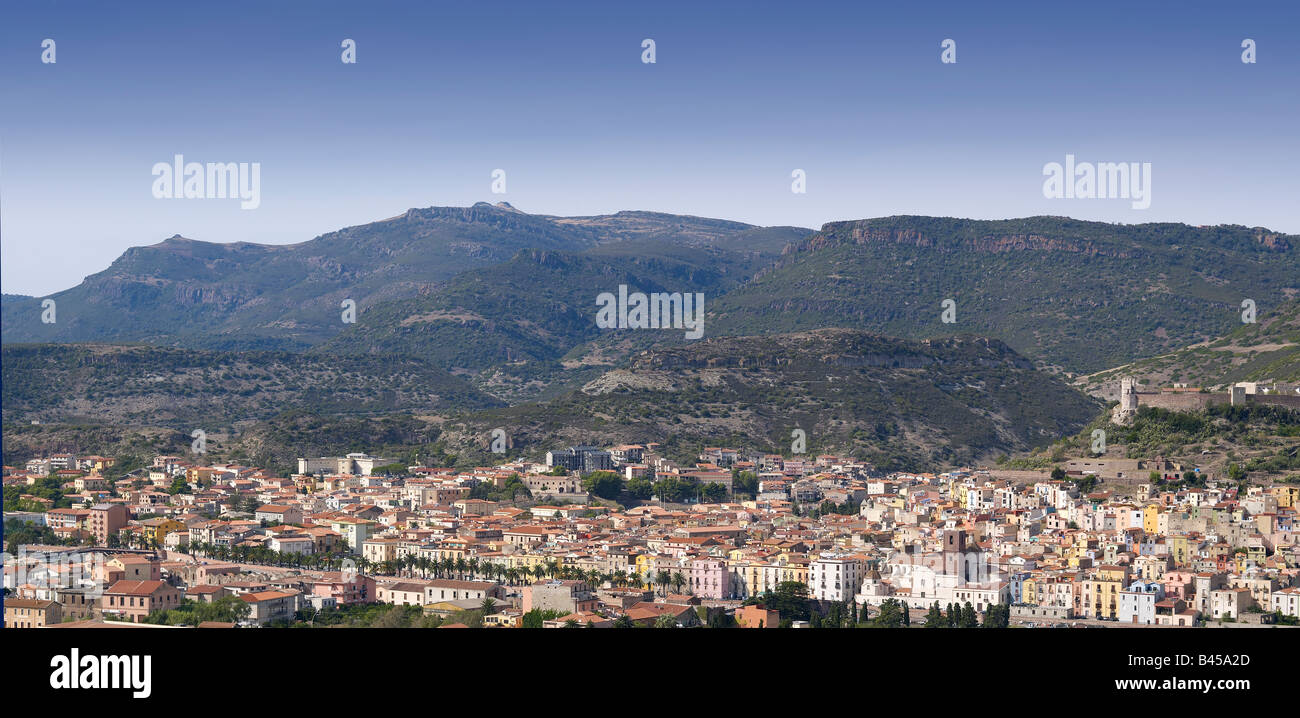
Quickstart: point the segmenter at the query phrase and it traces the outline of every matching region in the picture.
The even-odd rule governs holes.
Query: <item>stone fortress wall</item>
[[[1255,382],[1240,382],[1223,391],[1210,392],[1193,389],[1176,388],[1159,391],[1139,391],[1135,380],[1126,377],[1121,381],[1120,404],[1114,408],[1113,419],[1118,423],[1125,423],[1140,407],[1148,406],[1177,411],[1197,411],[1212,405],[1225,404],[1237,406],[1272,405],[1300,410],[1300,386],[1286,384]]]

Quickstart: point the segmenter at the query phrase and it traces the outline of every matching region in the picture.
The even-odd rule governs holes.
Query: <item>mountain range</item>
[[[505,203],[479,203],[469,208],[437,207],[410,210],[395,217],[322,235],[306,242],[288,245],[201,242],[176,235],[156,244],[128,249],[104,271],[90,276],[77,286],[49,296],[56,301],[56,322],[43,324],[40,298],[4,295],[2,342],[132,342],[211,349],[303,349],[325,341],[347,328],[341,319],[341,302],[351,298],[362,312],[374,304],[426,294],[461,273],[506,262],[522,250],[586,252],[608,245],[639,244],[650,252],[681,251],[684,257],[717,261],[717,271],[735,271],[742,279],[806,230],[798,228],[763,228],[736,222],[644,212],[622,212],[609,216],[560,218],[522,213]]]
[[[583,439],[721,443],[723,437],[780,446],[791,416],[815,428],[825,450],[854,449],[883,461],[955,462],[1021,448],[1080,429],[1101,407],[1066,383],[1084,376],[1217,342],[1239,325],[1242,299],[1256,301],[1262,319],[1290,311],[1300,290],[1300,237],[1244,226],[1116,225],[1049,216],[992,221],[904,216],[829,223],[817,231],[639,211],[584,217],[533,216],[503,203],[430,207],[290,245],[218,244],[176,237],[127,251],[108,268],[55,295],[57,322],[42,323],[42,297],[3,296],[4,420],[174,426],[274,422],[277,415],[314,411],[334,417],[426,416],[445,452],[473,453],[483,426],[508,419],[537,442]],[[679,330],[621,330],[596,327],[596,295],[623,287],[633,291],[705,295],[705,341],[688,342]],[[895,365],[848,365],[874,355],[899,357]],[[356,302],[355,322],[344,322],[343,302]],[[1261,361],[1251,366],[1266,374],[1276,365]]]

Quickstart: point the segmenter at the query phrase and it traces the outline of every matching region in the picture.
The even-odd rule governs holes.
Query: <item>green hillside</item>
[[[929,337],[972,332],[999,338],[1036,361],[1072,372],[1096,371],[1220,336],[1238,322],[1242,298],[1251,298],[1264,308],[1300,289],[1300,238],[1240,226],[1194,227],[1178,224],[1117,225],[1052,217],[989,221],[923,217],[893,217],[828,224],[818,233],[791,246],[779,266],[711,304],[712,332],[736,335],[803,330],[829,326],[861,328],[902,337]],[[956,324],[941,322],[942,301],[954,300]]]
[[[1079,378],[1075,384],[1092,395],[1117,397],[1119,380],[1129,375],[1150,386],[1168,386],[1176,383],[1212,388],[1240,381],[1276,381],[1300,384],[1300,297],[1281,302],[1276,308],[1260,307],[1256,322],[1241,324],[1223,336],[1166,354]]]
[[[222,426],[273,416],[294,407],[335,415],[384,413],[408,410],[432,411],[494,406],[501,403],[437,366],[413,357],[332,356],[320,357],[287,352],[216,352],[142,346],[83,345],[20,345],[3,346],[3,414],[5,423],[110,422],[118,424],[200,428]]]
[[[741,445],[788,453],[794,428],[807,432],[808,452],[831,451],[863,457],[887,468],[961,465],[979,457],[1032,447],[1076,431],[1099,411],[1101,405],[1039,370],[1001,343],[971,336],[915,343],[850,330],[823,330],[817,332],[759,337],[712,339],[649,352],[636,358],[627,368],[610,371],[575,393],[546,402],[484,411],[446,422],[440,450],[467,457],[483,451],[492,428],[505,428],[518,449],[536,454],[556,445],[660,441],[673,454],[685,459],[704,445]]]

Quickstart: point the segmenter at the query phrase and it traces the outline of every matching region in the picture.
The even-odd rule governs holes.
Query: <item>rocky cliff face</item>
[[[957,238],[927,234],[915,228],[891,229],[871,226],[863,222],[830,223],[817,233],[790,245],[782,254],[816,251],[848,243],[862,245],[877,243],[889,243],[928,248],[939,248],[980,252],[1052,251],[1123,258],[1136,257],[1136,252],[1106,248],[1085,240],[1043,236],[1038,234],[1019,234],[987,235],[975,238]]]

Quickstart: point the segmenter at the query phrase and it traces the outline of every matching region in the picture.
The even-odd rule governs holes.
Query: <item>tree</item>
[[[974,628],[979,626],[977,616],[974,608],[968,600],[960,610],[960,620],[959,627],[964,628]]]
[[[881,605],[877,616],[870,623],[873,627],[888,628],[898,628],[903,627],[903,613],[905,609],[902,606],[896,599],[888,598]]]
[[[758,491],[758,482],[756,474],[751,471],[745,471],[733,470],[733,493],[743,494],[753,497],[757,495]]]
[[[803,620],[809,620],[810,610],[807,585],[797,581],[786,581],[778,584],[774,591],[764,594],[762,601],[769,609],[778,611],[781,617],[790,621]]]
[[[737,625],[733,615],[724,611],[719,610],[712,613],[709,617],[707,622],[708,628],[733,628]],[[760,620],[760,628],[762,628]]]
[[[1010,613],[1010,605],[995,604],[990,606],[986,610],[983,625],[986,628],[1007,628],[1009,625]]]
[[[624,480],[618,473],[611,471],[594,471],[585,478],[582,483],[584,490],[593,495],[609,500],[616,500],[624,490]]]
[[[678,626],[676,617],[669,614],[665,614],[658,617],[655,621],[653,625],[654,628],[677,628]]]
[[[480,610],[484,616],[495,614],[496,602],[493,598],[484,598],[480,605]]]
[[[925,627],[928,628],[948,628],[947,621],[940,608],[938,601],[935,601],[927,613]]]
[[[146,617],[145,622],[160,625],[181,625],[196,626],[203,621],[212,621],[236,623],[246,618],[251,611],[251,605],[236,596],[227,596],[209,603],[185,600],[175,609],[155,612]]]
[[[1063,481],[1066,477],[1066,473],[1063,468],[1058,466],[1053,469],[1050,475],[1051,479],[1055,481]]]
[[[544,619],[543,612],[539,609],[532,609],[522,616],[521,626],[524,628],[543,628]]]
[[[667,593],[667,587],[672,581],[672,576],[665,570],[660,570],[655,577],[655,583],[659,585],[666,596]]]
[[[654,486],[652,482],[644,478],[635,478],[626,483],[625,489],[629,495],[638,500],[644,501],[650,498],[654,495]]]
[[[383,614],[370,626],[374,628],[404,628],[408,626],[408,622],[403,609],[398,606],[394,606]]]
[[[465,610],[463,611],[457,611],[451,615],[451,619],[453,623],[460,623],[471,628],[481,628],[483,625],[483,613],[479,610]]]
[[[613,628],[634,628],[635,626],[634,622],[625,614],[616,619],[613,624]]]
[[[726,487],[718,483],[711,483],[704,485],[701,489],[701,495],[704,501],[708,503],[719,503],[726,499],[727,493]]]

